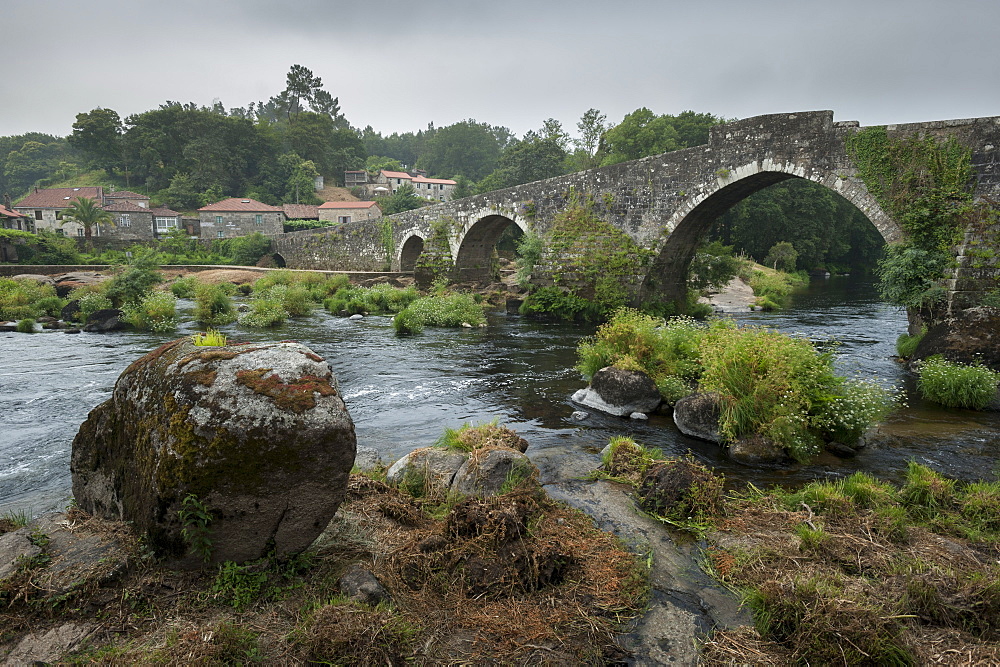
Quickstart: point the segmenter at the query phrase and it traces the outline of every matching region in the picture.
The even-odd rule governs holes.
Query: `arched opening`
[[[414,271],[417,260],[423,251],[424,247],[424,239],[415,235],[407,239],[403,245],[400,254],[400,271],[406,272],[410,272]]]
[[[272,257],[275,267],[282,268],[286,267],[286,261],[284,257],[279,253],[273,253]]]
[[[455,265],[455,279],[461,282],[484,282],[500,280],[499,256],[497,252],[497,245],[506,230],[512,225],[521,227],[516,221],[503,215],[496,214],[483,217],[471,227],[463,238],[457,254]]]
[[[803,257],[796,268],[823,270],[862,267],[872,270],[884,244],[894,232],[884,224],[880,228],[858,207],[859,202],[843,197],[830,187],[785,172],[759,172],[721,188],[698,203],[679,220],[660,250],[643,283],[638,298],[638,302],[663,301],[681,304],[686,302],[689,270],[693,257],[702,243],[717,240],[762,262],[777,242],[798,242]],[[864,256],[846,261],[853,248],[845,247],[853,242],[857,244]],[[852,239],[842,235],[847,228],[853,233]]]

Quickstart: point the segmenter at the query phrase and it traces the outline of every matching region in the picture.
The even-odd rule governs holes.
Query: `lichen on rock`
[[[328,364],[303,345],[291,342],[234,346],[206,352],[184,339],[166,344],[130,365],[118,380],[112,398],[92,411],[74,441],[71,467],[75,497],[82,508],[98,516],[131,522],[157,553],[188,565],[198,559],[185,555],[188,545],[182,533],[181,502],[193,495],[204,509],[212,562],[259,559],[273,549],[279,557],[303,551],[325,527],[342,501],[355,454],[356,440],[353,425]]]

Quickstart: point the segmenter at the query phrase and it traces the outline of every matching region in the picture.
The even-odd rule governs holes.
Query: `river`
[[[223,328],[233,341],[298,339],[330,361],[356,425],[359,444],[375,448],[388,463],[414,448],[432,444],[445,428],[495,419],[519,432],[530,444],[528,454],[542,471],[543,482],[552,483],[584,475],[598,464],[598,454],[612,435],[625,434],[674,456],[688,451],[726,475],[729,484],[798,484],[809,479],[863,470],[897,481],[911,458],[961,479],[994,478],[1000,449],[1000,414],[940,409],[917,398],[910,375],[892,358],[896,336],[905,330],[905,314],[879,301],[871,282],[858,278],[817,279],[795,296],[792,307],[779,313],[750,313],[737,316],[744,323],[770,326],[819,341],[836,341],[837,368],[844,375],[858,375],[905,388],[909,403],[882,426],[883,442],[846,461],[825,454],[809,465],[774,468],[744,467],[727,461],[716,446],[681,436],[669,417],[655,416],[645,423],[593,413],[585,421],[575,421],[570,395],[585,384],[574,369],[576,343],[594,327],[560,323],[542,323],[500,313],[492,314],[488,328],[469,330],[426,330],[418,336],[396,337],[389,318],[341,319],[321,311],[272,330],[254,331],[232,326]],[[64,507],[70,498],[69,459],[73,437],[91,409],[108,398],[121,371],[136,358],[168,340],[197,330],[189,321],[173,334],[117,333],[68,335],[57,331],[37,334],[0,333],[0,511],[26,511],[34,514]]]

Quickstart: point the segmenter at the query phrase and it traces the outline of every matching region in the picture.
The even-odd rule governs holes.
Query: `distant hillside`
[[[317,197],[326,202],[333,201],[359,201],[347,188],[328,185],[316,193]]]

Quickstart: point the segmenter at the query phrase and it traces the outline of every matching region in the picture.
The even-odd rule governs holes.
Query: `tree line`
[[[32,187],[66,183],[92,169],[92,180],[147,193],[155,203],[187,211],[229,196],[250,197],[269,204],[318,202],[312,188],[317,175],[341,183],[345,170],[422,169],[430,176],[457,180],[456,198],[707,143],[709,128],[726,120],[709,113],[657,114],[644,107],[627,114],[619,124],[608,123],[606,115],[593,108],[583,113],[572,134],[552,117],[519,138],[507,127],[466,119],[447,126],[385,135],[368,126],[358,130],[342,115],[339,101],[308,68],[294,64],[286,75],[285,88],[267,100],[227,110],[219,101],[210,106],[168,101],[154,109],[122,118],[114,109],[100,108],[78,114],[67,138],[35,133],[0,138],[0,189],[15,201]],[[761,260],[778,240],[792,242],[798,254],[798,267],[871,265],[881,243],[872,225],[857,210],[827,190],[793,182],[776,185],[738,204],[715,225],[713,236]],[[383,203],[389,213],[419,206],[425,203],[405,189]]]

